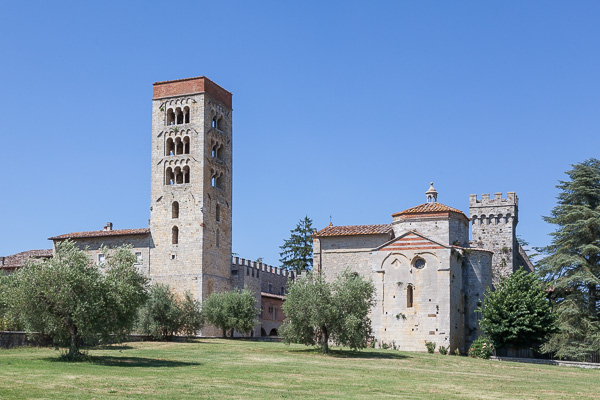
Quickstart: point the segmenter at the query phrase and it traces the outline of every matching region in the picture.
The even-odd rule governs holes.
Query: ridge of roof
[[[466,217],[466,215],[461,211],[457,209],[448,206],[441,203],[433,202],[428,202],[405,210],[403,211],[392,214],[392,217],[403,215],[413,214],[428,213],[442,213],[451,212],[460,214]]]
[[[3,257],[3,263],[0,267],[0,269],[5,268],[11,269],[20,267],[24,266],[29,258],[49,258],[53,256],[53,249],[41,249],[39,250],[30,250],[26,251]]]
[[[361,225],[339,226],[328,226],[314,234],[313,236],[319,237],[326,236],[338,236],[361,235],[385,234],[392,231],[392,224],[379,224],[377,225]]]
[[[58,240],[76,238],[81,238],[104,237],[113,236],[136,235],[150,234],[150,228],[140,228],[138,229],[131,229],[109,230],[90,231],[80,232],[76,232],[50,237],[49,240]]]

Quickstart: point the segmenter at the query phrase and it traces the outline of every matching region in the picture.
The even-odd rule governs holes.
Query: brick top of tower
[[[226,90],[209,79],[204,76],[167,81],[155,82],[153,85],[153,99],[158,99],[183,95],[188,95],[206,92],[207,93],[230,108],[232,108],[232,93]]]

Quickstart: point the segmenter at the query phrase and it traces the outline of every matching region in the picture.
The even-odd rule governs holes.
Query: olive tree
[[[29,332],[37,332],[50,335],[57,344],[68,344],[69,349],[67,357],[73,359],[81,355],[79,348],[84,339],[93,344],[100,339],[122,340],[132,329],[136,319],[137,309],[145,302],[147,279],[137,271],[135,266],[136,258],[127,247],[121,247],[111,251],[104,249],[106,260],[104,264],[94,264],[89,256],[70,241],[57,244],[55,256],[51,259],[43,261],[31,261],[23,268],[7,277],[2,294],[6,309],[7,318],[18,322]]]
[[[190,293],[186,292],[182,300],[178,300],[167,285],[161,284],[155,284],[150,289],[148,299],[139,312],[138,328],[142,333],[150,336],[155,339],[170,339],[175,335],[179,333],[189,336],[196,334],[203,326],[203,320],[200,309],[200,302],[194,299]]]
[[[206,322],[211,324],[221,329],[223,333],[223,337],[227,337],[227,331],[231,331],[231,337],[234,330],[245,334],[251,331],[257,323],[257,317],[260,311],[256,306],[256,299],[253,293],[245,287],[243,290],[234,290],[229,292],[213,293],[206,298],[202,305],[202,314]]]
[[[346,270],[332,282],[327,282],[322,275],[311,273],[290,284],[283,307],[286,317],[279,332],[286,343],[300,343],[308,345],[319,345],[322,352],[329,353],[329,340],[336,344],[356,349],[365,348],[368,340],[372,332],[371,321],[368,316],[370,310],[374,304],[374,287],[371,281],[366,281],[356,273]]]

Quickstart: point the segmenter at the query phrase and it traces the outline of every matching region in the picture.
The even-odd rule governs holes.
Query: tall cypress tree
[[[551,233],[552,243],[541,250],[548,255],[538,263],[538,271],[550,281],[553,288],[552,296],[555,303],[555,309],[559,331],[544,345],[543,350],[556,352],[559,357],[563,356],[582,359],[591,352],[600,349],[600,331],[599,294],[598,290],[600,283],[600,161],[593,158],[574,165],[572,169],[566,172],[570,179],[562,182],[556,187],[561,190],[557,198],[558,203],[544,220],[557,226],[556,231]]]
[[[303,270],[308,270],[312,269],[313,250],[312,242],[313,244],[312,235],[313,231],[311,219],[306,216],[300,220],[295,229],[291,230],[291,235],[289,239],[285,240],[281,247],[280,260],[283,268],[299,272]]]

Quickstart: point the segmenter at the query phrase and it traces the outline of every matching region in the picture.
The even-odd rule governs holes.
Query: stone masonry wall
[[[132,245],[132,254],[141,253],[141,262],[137,263],[138,270],[145,275],[149,275],[150,271],[150,264],[151,260],[150,253],[153,244],[151,235],[130,235],[102,237],[78,238],[70,239],[75,243],[78,248],[87,252],[94,263],[98,263],[100,254],[107,255],[100,249],[104,246],[113,249],[125,245]],[[53,249],[56,253],[56,244],[61,241],[55,240],[53,243]]]
[[[518,244],[516,238],[516,229],[518,222],[518,198],[514,192],[508,192],[506,198],[502,198],[502,193],[495,193],[492,200],[488,194],[481,195],[481,200],[477,200],[477,195],[469,195],[469,208],[472,227],[472,239],[473,247],[482,248],[493,252],[492,265],[494,283],[497,283],[502,276],[508,276],[518,268]]]
[[[256,307],[261,308],[261,292],[277,294],[282,294],[281,289],[287,290],[287,286],[288,282],[295,279],[296,275],[294,272],[271,266],[266,264],[237,257],[231,258],[231,287],[237,289],[242,289],[246,287],[254,293],[256,298]],[[260,336],[261,323],[258,323],[253,330],[253,336]],[[256,316],[260,318],[261,314],[264,310]],[[241,336],[237,332],[236,336]]]

